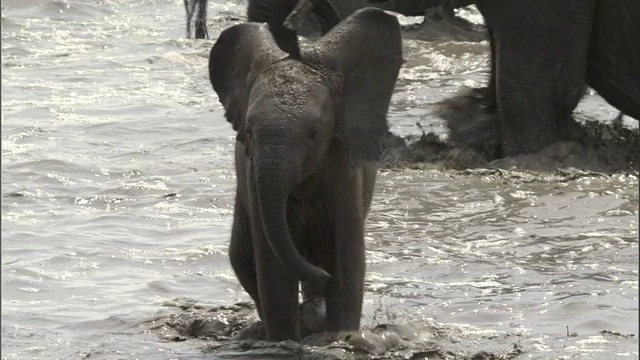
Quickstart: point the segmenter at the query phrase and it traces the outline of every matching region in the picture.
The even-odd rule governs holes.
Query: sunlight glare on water
[[[208,54],[219,31],[244,19],[245,4],[214,2],[209,6],[210,41],[184,39],[184,6],[177,0],[69,2],[48,0],[2,2],[2,359],[107,358],[167,359],[199,356],[201,342],[162,342],[148,325],[178,310],[165,304],[186,299],[215,306],[249,299],[235,278],[227,258],[235,184],[232,157],[234,135],[207,77]],[[373,326],[377,322],[419,323],[433,321],[450,327],[452,335],[486,337],[517,333],[524,349],[535,358],[601,359],[602,351],[616,358],[638,358],[637,337],[602,336],[601,330],[638,334],[638,177],[622,175],[604,179],[585,179],[561,183],[505,183],[495,179],[407,169],[381,172],[366,230],[368,267],[363,326]],[[416,121],[439,134],[447,134],[443,124],[431,114],[429,106],[466,86],[479,86],[486,81],[487,42],[430,42],[408,38],[404,43],[406,63],[400,73],[389,116],[393,131],[402,135],[420,134]],[[596,95],[589,95],[580,107],[608,120],[618,113]],[[566,337],[567,325],[578,337]],[[466,14],[477,21],[479,14],[471,10]]]

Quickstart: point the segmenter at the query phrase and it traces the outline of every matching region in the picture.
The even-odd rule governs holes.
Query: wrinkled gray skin
[[[571,118],[571,114],[581,98],[587,85],[593,88],[612,105],[628,115],[640,120],[640,48],[636,45],[640,36],[640,2],[636,0],[605,1],[601,0],[518,0],[480,0],[476,5],[485,18],[491,39],[492,60],[491,77],[488,92],[488,110],[496,109],[499,120],[501,152],[497,157],[536,152],[560,140],[570,139],[575,131],[575,125]],[[466,129],[471,133],[476,129]]]
[[[235,155],[237,186],[229,254],[232,267],[239,281],[255,302],[268,340],[300,340],[301,336],[298,314],[298,289],[301,280],[305,303],[326,301],[326,323],[318,328],[330,331],[357,330],[360,324],[365,270],[364,245],[364,221],[371,202],[382,138],[388,130],[386,115],[402,59],[400,26],[396,18],[376,9],[358,10],[296,58],[280,50],[274,41],[266,24],[249,23],[233,26],[223,31],[211,51],[209,66],[211,83],[225,109],[225,116],[237,132]]]
[[[640,37],[640,27],[637,22],[640,17],[640,0],[624,0],[608,2],[602,0],[518,0],[485,0],[470,1],[449,0],[448,9],[475,3],[486,20],[491,49],[491,74],[487,89],[476,89],[471,96],[480,96],[488,116],[479,122],[468,121],[465,111],[448,111],[447,119],[451,132],[450,141],[471,147],[485,156],[488,160],[539,151],[560,140],[579,140],[583,137],[571,114],[583,95],[587,85],[591,86],[611,104],[629,116],[640,119],[640,48],[635,44]],[[418,15],[423,5],[436,6],[439,0],[390,0],[376,5],[388,8],[402,8],[405,15]],[[302,15],[295,13],[308,3],[321,2],[325,0],[300,0],[292,14],[299,24]],[[380,0],[368,0],[376,4]],[[417,10],[410,10],[413,5]]]

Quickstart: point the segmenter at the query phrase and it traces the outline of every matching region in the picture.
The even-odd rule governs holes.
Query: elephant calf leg
[[[351,244],[341,246],[348,249],[343,256],[339,256],[336,260],[335,271],[331,280],[328,285],[326,296],[327,326],[327,331],[357,330],[359,329],[362,310],[362,305],[364,290],[363,286],[365,270],[364,249],[364,239],[354,238]],[[346,254],[350,254],[348,259]]]
[[[298,306],[298,321],[301,338],[324,331],[326,324],[326,313],[324,297],[324,288],[319,287],[306,281],[302,281],[303,302]],[[235,339],[238,340],[266,340],[266,331],[263,321],[257,321],[247,326],[235,335]]]
[[[261,317],[265,325],[266,339],[272,341],[281,341],[288,340],[299,341],[300,337],[297,308],[298,306],[298,281],[291,271],[283,264],[279,260],[272,252],[265,240],[263,244],[268,246],[257,252],[258,286],[262,311]]]
[[[335,189],[339,194],[330,198],[340,199],[340,203],[336,206],[334,247],[332,257],[334,262],[333,267],[332,278],[327,285],[326,293],[327,331],[359,330],[364,290],[365,262],[365,253],[363,227],[364,221],[363,217],[362,184],[356,185],[357,180],[351,178],[352,182],[346,181],[341,184],[342,188]]]
[[[326,315],[324,299],[322,298],[317,298],[306,301],[299,305],[298,312],[298,317],[300,333],[301,338],[324,331],[326,323]],[[249,339],[254,340],[266,340],[266,333],[263,321],[257,321],[247,326],[237,333],[234,339],[237,340],[245,340]]]
[[[299,280],[288,267],[277,258],[267,238],[260,211],[256,187],[251,170],[248,176],[248,182],[250,205],[250,214],[249,218],[254,249],[257,278],[259,303],[261,310],[260,314],[265,326],[266,340],[273,341],[291,340],[296,341],[300,340],[297,309],[298,305],[298,290]]]
[[[240,200],[238,194],[236,194],[236,199],[229,251],[230,262],[236,276],[242,286],[251,297],[255,304],[260,316],[261,314],[261,309],[258,289],[257,278],[251,234],[246,209]]]

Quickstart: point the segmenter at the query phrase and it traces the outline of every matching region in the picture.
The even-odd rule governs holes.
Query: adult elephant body
[[[269,24],[275,39],[281,49],[295,56],[299,51],[297,35],[308,33],[310,29],[304,29],[305,22],[310,22],[310,18],[314,20],[311,25],[315,31],[324,34],[332,28],[339,22],[356,11],[368,7],[375,7],[382,10],[392,11],[407,16],[422,16],[430,9],[440,6],[445,7],[445,14],[452,17],[454,8],[469,6],[474,0],[393,0],[386,2],[363,0],[249,0],[247,11],[248,21],[253,22],[265,22]]]
[[[402,61],[400,26],[396,18],[376,9],[362,9],[346,19],[298,57],[282,52],[275,43],[267,25],[250,23],[232,26],[222,32],[211,52],[209,66],[211,83],[225,109],[225,116],[237,132],[235,154],[237,186],[229,254],[233,269],[239,281],[255,302],[268,340],[299,340],[304,333],[298,321],[298,284],[302,279],[304,300],[326,302],[326,329],[330,331],[359,329],[364,287],[365,256],[364,251],[364,223],[372,198],[382,138],[387,131],[386,113]]]
[[[489,91],[491,107],[497,109],[500,125],[501,156],[508,156],[538,151],[559,140],[570,138],[574,129],[571,114],[581,98],[587,85],[591,86],[612,105],[636,119],[640,119],[640,48],[636,45],[640,36],[640,2],[633,0],[619,0],[615,1],[593,0],[556,1],[552,0],[479,0],[476,5],[484,17],[491,37],[492,63]]]
[[[372,4],[367,0],[310,0],[314,2],[313,8],[302,16],[301,21],[306,21],[306,28],[299,34],[324,34],[341,21],[358,10],[367,7],[375,7],[380,9],[393,11],[406,16],[423,16],[427,10],[443,5],[449,12],[454,8],[462,7],[472,4],[474,0],[393,0],[386,2],[375,0],[376,4]],[[276,40],[280,47],[287,52],[298,51],[296,46],[293,42],[295,32],[282,26],[282,24],[299,2],[298,0],[248,0],[247,15],[249,22],[265,22],[269,24]],[[187,37],[191,37],[192,29],[192,23],[195,28],[195,39],[208,37],[206,25],[207,5],[208,0],[184,0],[187,14]]]
[[[627,115],[640,119],[640,48],[636,44],[640,36],[640,1],[634,0],[605,1],[601,0],[451,0],[447,1],[429,0],[393,0],[381,3],[377,0],[368,0],[383,8],[401,8],[406,15],[416,14],[423,6],[443,5],[451,8],[475,3],[485,19],[491,48],[491,72],[487,89],[476,93],[481,95],[485,112],[496,115],[482,116],[483,121],[470,122],[466,112],[459,111],[459,104],[447,111],[448,124],[451,130],[450,140],[477,150],[490,160],[501,157],[536,152],[559,140],[580,138],[575,133],[577,129],[571,115],[583,95],[587,85],[595,89],[604,99]],[[301,0],[296,9],[303,9],[305,4],[323,0]],[[300,23],[300,16],[294,12],[293,16]]]

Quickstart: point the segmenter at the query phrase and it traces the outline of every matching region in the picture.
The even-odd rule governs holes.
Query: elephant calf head
[[[325,271],[306,262],[297,251],[287,230],[286,213],[287,199],[296,187],[319,171],[330,160],[326,154],[339,152],[354,168],[375,160],[381,155],[381,139],[388,129],[386,115],[402,60],[400,27],[396,18],[377,9],[367,8],[356,12],[295,58],[280,50],[276,44],[266,24],[248,23],[232,26],[221,33],[210,54],[209,68],[211,83],[225,109],[225,116],[237,133],[236,141],[243,145],[251,178],[255,185],[261,215],[268,241],[276,256],[300,278],[323,282],[330,277]]]

